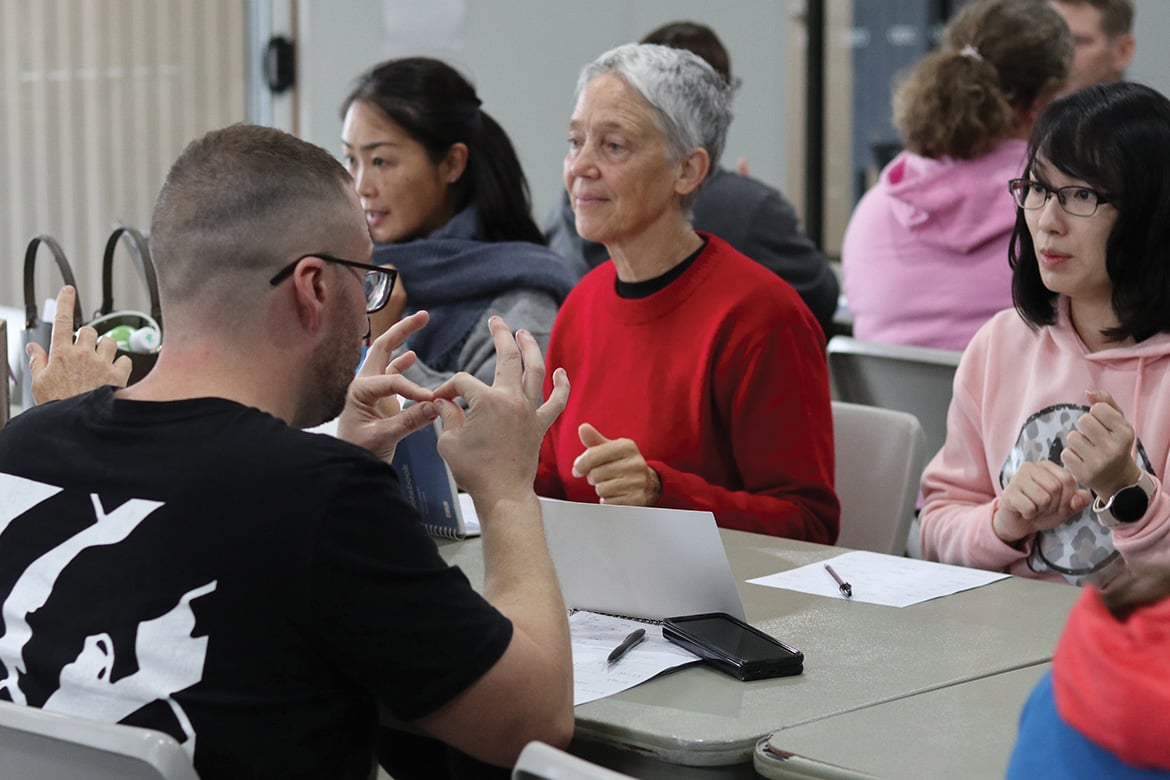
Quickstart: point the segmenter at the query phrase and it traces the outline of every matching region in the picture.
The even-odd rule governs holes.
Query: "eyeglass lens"
[[[1051,190],[1039,182],[1024,180],[1013,181],[1012,191],[1018,206],[1030,210],[1042,208],[1051,196],[1055,196],[1063,210],[1074,216],[1091,216],[1096,212],[1099,202],[1098,195],[1094,190],[1083,187],[1072,186]]]
[[[380,309],[386,305],[395,280],[395,274],[372,270],[366,272],[363,281],[363,288],[367,304],[367,311],[371,313]]]

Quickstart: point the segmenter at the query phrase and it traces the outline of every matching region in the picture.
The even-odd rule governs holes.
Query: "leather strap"
[[[30,242],[26,250],[24,261],[23,277],[26,314],[26,330],[36,326],[38,321],[38,303],[34,288],[35,265],[39,247],[42,243],[49,248],[65,282],[77,289],[75,277],[63,251],[58,242],[47,234],[38,234]],[[79,290],[75,299],[74,316],[74,330],[84,322]]]
[[[157,277],[146,239],[134,228],[126,226],[118,226],[111,234],[105,246],[102,264],[102,303],[97,315],[109,314],[114,310],[113,293],[113,260],[119,241],[124,239],[147,285],[151,308],[150,315],[159,324],[161,336],[162,319],[158,288]]]

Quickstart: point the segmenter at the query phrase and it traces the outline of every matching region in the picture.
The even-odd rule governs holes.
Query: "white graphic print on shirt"
[[[169,706],[186,735],[183,748],[193,756],[196,738],[188,718],[171,696],[202,680],[208,637],[192,637],[196,621],[189,602],[214,591],[217,583],[213,581],[182,594],[174,607],[164,615],[138,622],[133,649],[139,670],[116,681],[111,678],[117,650],[110,632],[87,636],[79,656],[61,669],[59,686],[44,704],[44,709],[111,722],[120,721],[152,701],[163,700]],[[3,624],[0,634],[0,694],[19,704],[28,703],[19,678],[26,673],[24,650],[34,635],[28,618],[47,603],[59,578],[80,553],[94,547],[115,545],[127,538],[162,503],[133,498],[106,514],[97,495],[90,495],[96,522],[35,559],[19,577],[0,608]],[[59,488],[0,473],[0,542],[11,523],[39,503],[61,492]]]
[[[1056,571],[1072,584],[1079,586],[1088,584],[1103,585],[1113,578],[1124,563],[1113,544],[1111,530],[1101,525],[1089,506],[1056,527],[1037,533],[1028,562],[1033,571]],[[1062,466],[1061,453],[1066,445],[1068,434],[1076,429],[1079,418],[1090,410],[1088,406],[1074,404],[1055,404],[1038,411],[1027,418],[1001,469],[999,477],[1001,488],[1005,488],[1025,462],[1049,461]],[[1136,459],[1138,466],[1149,472],[1153,471],[1140,439],[1136,447]]]

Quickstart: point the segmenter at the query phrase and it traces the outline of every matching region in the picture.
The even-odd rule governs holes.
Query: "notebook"
[[[478,526],[470,527],[464,519],[461,503],[453,475],[437,449],[438,436],[441,431],[441,421],[435,420],[432,424],[414,432],[398,443],[392,463],[398,475],[404,495],[417,511],[427,531],[436,536],[459,539],[478,534]]]
[[[744,620],[744,610],[712,512],[581,503],[541,498],[546,538],[568,608],[657,622],[672,616],[723,611]]]

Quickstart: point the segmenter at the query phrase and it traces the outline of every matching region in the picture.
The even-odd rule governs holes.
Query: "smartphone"
[[[719,670],[744,681],[801,674],[803,670],[803,653],[726,613],[707,613],[669,618],[663,621],[663,637],[698,655]]]

